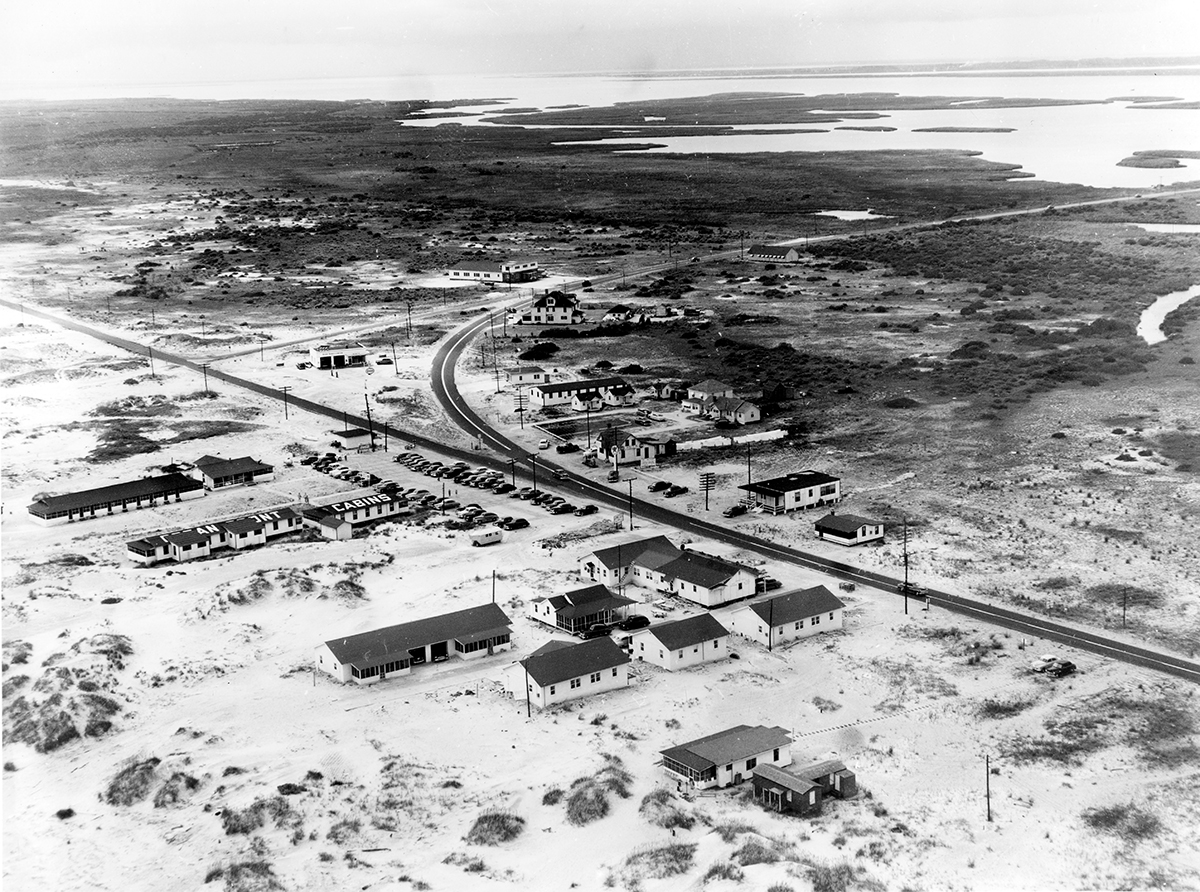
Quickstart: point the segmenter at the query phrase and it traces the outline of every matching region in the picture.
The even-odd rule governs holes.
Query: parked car
[[[617,628],[622,631],[630,631],[650,626],[651,622],[649,617],[638,615],[634,615],[623,620],[617,624]]]
[[[309,455],[304,457],[299,460],[299,464],[303,466],[308,466],[312,465],[316,463],[318,459],[316,455]]]
[[[574,510],[574,514],[577,516],[586,516],[597,512],[598,510],[597,506],[593,504],[587,504],[579,507]]]
[[[608,483],[616,482],[620,480],[620,475],[618,470],[614,469],[608,471],[606,479]]]
[[[651,421],[656,422],[661,422],[666,421],[666,417],[659,413],[650,411],[646,413],[645,417]]]
[[[457,509],[459,506],[459,502],[450,498],[443,498],[434,503],[439,510],[447,511]]]
[[[672,498],[681,494],[687,493],[690,489],[686,486],[680,485],[671,485],[663,493],[665,497]]]
[[[1053,654],[1045,654],[1036,659],[1031,665],[1032,671],[1042,673],[1046,671],[1051,666],[1059,661],[1057,656]]]
[[[739,503],[726,508],[722,513],[724,517],[730,518],[742,515],[746,513],[748,509],[745,505]]]
[[[557,453],[562,454],[567,454],[580,451],[581,447],[574,443],[569,441],[557,445],[555,448]]]
[[[559,503],[549,510],[552,515],[560,515],[573,513],[576,507],[570,503]]]
[[[673,485],[669,481],[659,480],[650,484],[648,488],[650,492],[657,492],[665,490],[669,488]]]
[[[589,628],[578,633],[578,637],[584,640],[589,640],[601,637],[605,637],[609,636],[611,632],[611,628],[604,624],[595,624]]]
[[[527,528],[531,525],[526,518],[521,518],[514,518],[503,525],[502,528],[509,531]]]
[[[394,365],[393,360],[387,357],[382,357],[376,360],[376,365]]]
[[[1048,675],[1056,678],[1060,678],[1075,672],[1077,667],[1073,662],[1066,660],[1058,660],[1044,671]]]
[[[764,592],[774,590],[782,587],[782,583],[770,575],[764,574],[756,578],[756,592]]]
[[[548,439],[544,438],[539,441],[538,446],[539,450],[545,450],[550,448],[550,443]]]
[[[476,524],[494,524],[499,520],[498,515],[492,512],[483,512],[476,515],[473,519]]]
[[[492,488],[493,492],[499,495],[507,494],[517,489],[514,485],[508,482],[502,482],[495,484]]]

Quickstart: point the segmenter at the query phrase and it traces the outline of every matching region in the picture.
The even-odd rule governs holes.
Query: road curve
[[[536,473],[538,467],[558,473],[553,486],[629,512],[633,523],[638,516],[694,534],[744,548],[773,559],[816,570],[850,582],[866,584],[894,593],[902,580],[786,546],[678,512],[634,496],[632,490],[625,496],[536,454],[531,454],[490,426],[469,405],[455,386],[455,366],[460,355],[487,323],[486,316],[463,325],[449,336],[435,355],[431,376],[434,394],[452,421],[483,445]],[[1106,657],[1200,683],[1200,663],[1152,649],[1106,638],[1102,632],[1085,631],[1050,619],[1003,608],[952,593],[932,589],[927,592],[930,605],[1036,637],[1049,639]],[[508,461],[502,461],[502,467],[509,467]],[[549,477],[543,470],[542,481]]]

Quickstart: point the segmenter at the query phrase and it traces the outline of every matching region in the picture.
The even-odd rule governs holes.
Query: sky
[[[272,83],[341,78],[361,90],[360,80],[496,74],[633,71],[918,62],[964,62],[1200,55],[1200,3],[1192,0],[729,0],[589,0],[213,0],[192,4],[139,0],[0,0],[0,98],[76,98],[159,95],[266,96]]]

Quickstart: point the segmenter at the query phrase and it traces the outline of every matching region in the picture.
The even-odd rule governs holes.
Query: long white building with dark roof
[[[576,644],[557,640],[549,642],[510,668],[507,677],[509,692],[518,700],[527,699],[530,704],[542,708],[564,701],[597,694],[627,686],[630,657],[611,638],[603,637]]]
[[[845,604],[822,584],[814,587],[780,594],[755,600],[733,611],[727,618],[730,630],[742,636],[768,647],[842,628]]]

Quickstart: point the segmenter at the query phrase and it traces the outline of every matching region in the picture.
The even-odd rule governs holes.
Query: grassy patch
[[[806,866],[806,872],[813,888],[813,892],[851,892],[856,889],[883,890],[884,886],[868,876],[862,868],[845,861],[830,863],[811,861]]]
[[[197,778],[182,772],[174,772],[164,783],[156,793],[153,800],[153,804],[155,808],[169,807],[182,801],[199,788],[200,782]]]
[[[765,863],[774,863],[780,860],[778,853],[772,848],[759,839],[749,839],[738,849],[733,854],[733,858],[740,866],[748,866]]]
[[[461,867],[465,872],[472,873],[481,873],[486,870],[486,863],[480,858],[459,852],[449,854],[444,858],[442,863],[449,864]]]
[[[842,708],[841,704],[820,696],[814,696],[812,700],[813,705],[822,713],[834,712]]]
[[[1105,717],[1096,715],[1085,715],[1060,720],[1050,719],[1043,724],[1047,735],[1038,737],[1017,735],[1002,744],[1002,754],[1019,764],[1041,761],[1055,762],[1066,765],[1079,765],[1085,757],[1106,747],[1110,742],[1105,730],[1109,723]]]
[[[156,777],[156,770],[161,760],[155,757],[144,760],[130,762],[112,778],[103,795],[104,801],[111,805],[128,806],[145,799],[148,795]]]
[[[683,874],[692,869],[697,843],[668,843],[660,845],[652,845],[637,849],[626,858],[623,872],[627,880],[648,879],[662,879]]]
[[[1036,700],[1032,698],[1009,698],[1005,699],[989,698],[981,702],[977,708],[976,712],[979,717],[991,719],[1004,719],[1013,717],[1023,712],[1035,704]]]
[[[568,822],[575,825],[584,825],[605,817],[609,810],[609,794],[615,794],[625,799],[631,795],[629,789],[633,779],[617,756],[605,755],[606,765],[594,775],[579,778],[573,782],[566,796],[567,816]]]
[[[731,862],[718,862],[711,865],[701,877],[701,883],[707,883],[716,880],[728,880],[740,883],[744,878],[744,873],[739,866]]]
[[[268,817],[272,818],[276,828],[298,830],[303,822],[303,817],[291,807],[287,799],[281,796],[275,796],[265,799],[257,799],[249,807],[239,810],[226,807],[221,815],[223,827],[227,835],[248,834],[264,826]]]
[[[729,844],[734,842],[739,835],[747,833],[756,833],[757,829],[752,825],[744,822],[732,821],[713,826],[713,832],[720,836],[723,842]]]
[[[563,798],[566,794],[560,787],[552,787],[544,793],[542,800],[543,805],[557,805]]]
[[[524,830],[525,820],[519,816],[507,811],[493,810],[482,813],[476,820],[466,837],[468,844],[494,846],[516,839]]]
[[[639,807],[639,814],[651,824],[667,829],[677,828],[690,829],[696,824],[696,817],[674,805],[672,793],[666,788],[660,786],[644,797]]]
[[[1131,802],[1127,804],[1116,804],[1111,806],[1087,809],[1081,815],[1084,822],[1088,827],[1099,832],[1109,833],[1130,841],[1142,841],[1156,836],[1162,829],[1161,823],[1156,816]]]
[[[205,878],[205,884],[224,879],[224,889],[228,892],[271,892],[285,888],[275,876],[273,866],[268,862],[261,860],[240,862],[224,866],[219,866],[209,870]]]
[[[1125,605],[1143,607],[1158,607],[1162,605],[1163,597],[1161,592],[1152,590],[1129,584],[1107,582],[1090,586],[1084,591],[1085,596],[1094,603],[1116,606]]]

